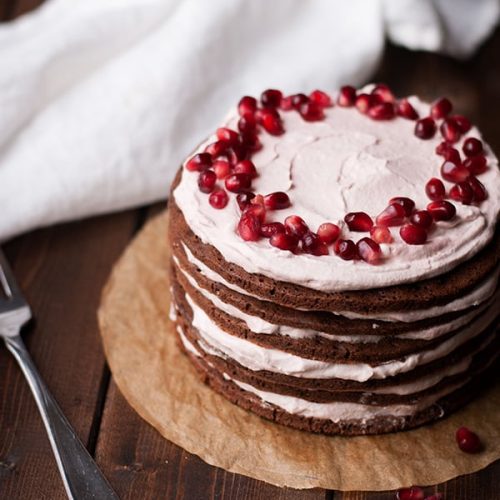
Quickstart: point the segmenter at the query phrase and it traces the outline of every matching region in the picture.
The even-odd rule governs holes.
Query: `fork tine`
[[[20,299],[24,302],[24,299],[15,279],[12,271],[3,252],[0,247],[0,282],[8,299]]]

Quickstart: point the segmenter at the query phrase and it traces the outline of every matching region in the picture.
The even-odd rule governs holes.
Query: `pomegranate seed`
[[[241,132],[241,144],[247,149],[253,152],[257,151],[262,149],[262,145],[259,139],[257,134],[254,132]]]
[[[226,192],[222,189],[216,189],[210,194],[209,198],[209,202],[211,206],[217,209],[223,209],[227,205],[229,198]]]
[[[292,96],[288,96],[286,97],[282,97],[282,99],[280,104],[280,108],[285,111],[288,111],[293,109]]]
[[[460,182],[454,185],[453,185],[449,192],[450,198],[456,201],[459,201],[466,205],[470,205],[472,201],[473,197],[473,190],[468,182]]]
[[[396,495],[397,500],[424,500],[424,492],[419,486],[413,486],[409,488],[404,488],[399,490]]]
[[[304,120],[309,121],[318,121],[323,119],[324,115],[323,108],[317,104],[311,101],[309,101],[302,104],[300,108],[300,114]]]
[[[329,95],[326,93],[320,90],[314,90],[309,96],[309,100],[317,105],[321,107],[328,107],[332,106],[332,101]]]
[[[278,222],[273,222],[269,223],[263,224],[262,225],[260,229],[261,235],[266,238],[269,238],[275,234],[280,233],[284,233],[285,231],[285,227],[282,223]]]
[[[384,84],[377,84],[373,89],[371,93],[374,95],[378,96],[382,101],[383,102],[388,103],[392,103],[391,104],[395,102],[395,98],[394,95],[388,86]]]
[[[425,140],[432,138],[435,134],[436,130],[436,126],[434,121],[431,117],[428,117],[420,119],[416,122],[414,134],[418,137]]]
[[[261,113],[261,121],[262,125],[267,132],[273,135],[281,135],[284,131],[282,123],[280,118],[277,114],[272,112],[268,109],[264,109]]]
[[[458,445],[461,450],[467,453],[477,453],[482,450],[482,444],[478,435],[465,426],[459,428],[456,432],[456,440]]]
[[[456,143],[460,139],[461,135],[460,129],[453,119],[445,119],[442,123],[440,127],[440,131],[444,139],[448,142],[452,143]]]
[[[445,188],[443,183],[440,179],[436,178],[431,178],[427,183],[425,187],[426,195],[432,200],[441,200],[445,198]]]
[[[240,219],[238,226],[238,232],[242,239],[246,241],[257,241],[260,237],[260,232],[261,222],[258,217],[251,213],[244,213]]]
[[[436,154],[444,157],[451,148],[452,150],[452,146],[448,143],[446,141],[442,141],[436,148],[435,150]]]
[[[217,141],[207,146],[206,145],[205,152],[210,154],[213,157],[217,157],[225,153],[227,149],[228,149],[230,145],[227,141],[221,140],[217,140]]]
[[[211,170],[207,170],[200,172],[198,179],[198,186],[200,191],[207,194],[213,191],[217,178],[215,172]]]
[[[304,94],[303,93],[299,93],[291,96],[291,100],[292,106],[294,109],[299,110],[302,105],[303,104],[307,102],[308,102],[309,98]]]
[[[200,171],[204,170],[208,168],[212,165],[212,156],[208,153],[200,153],[193,156],[186,164],[187,170],[192,171]]]
[[[456,210],[455,206],[451,203],[447,201],[443,200],[433,201],[427,205],[427,209],[430,213],[435,221],[447,221],[452,219],[456,215]]]
[[[257,100],[253,97],[247,96],[243,96],[239,102],[238,107],[238,111],[240,115],[241,116],[245,116],[248,114],[253,115],[255,112],[257,108]]]
[[[409,198],[405,197],[394,197],[389,200],[389,204],[397,204],[402,206],[404,210],[405,215],[408,216],[411,214],[415,206],[415,202]]]
[[[242,191],[244,192],[241,192],[237,195],[236,200],[241,211],[242,210],[243,211],[251,202],[251,201],[255,196],[255,194],[251,192],[247,191]]]
[[[324,255],[328,255],[328,249],[326,244],[321,241],[317,234],[312,232],[308,231],[301,239],[302,250],[306,253],[318,256]]]
[[[479,155],[474,157],[466,158],[464,161],[463,165],[471,174],[477,175],[482,173],[486,171],[487,167],[487,161],[484,155]]]
[[[339,106],[346,107],[350,107],[354,105],[356,100],[356,96],[357,92],[355,88],[351,86],[344,86],[340,88],[339,94],[337,98],[337,102]]]
[[[424,244],[427,239],[427,233],[426,229],[421,226],[418,226],[410,223],[403,225],[400,229],[400,235],[403,240],[407,243],[413,245],[417,245]]]
[[[228,143],[237,143],[239,140],[239,134],[235,131],[225,127],[222,127],[217,129],[216,134],[217,138],[222,141],[226,141]]]
[[[293,252],[296,248],[298,244],[298,238],[292,234],[279,232],[274,234],[270,238],[270,244],[273,246],[278,248],[282,250],[287,250]]]
[[[319,238],[323,243],[327,244],[331,244],[337,239],[340,234],[340,228],[335,224],[329,222],[321,224],[318,228],[317,233]]]
[[[392,203],[387,207],[376,218],[376,224],[383,226],[398,226],[402,224],[406,215],[404,207],[398,203]]]
[[[282,92],[278,90],[274,89],[269,89],[264,91],[261,95],[260,99],[261,103],[264,107],[270,107],[274,108],[279,107],[282,97]]]
[[[216,175],[217,179],[223,179],[229,175],[230,173],[230,169],[231,169],[230,165],[227,161],[223,160],[216,160],[213,164],[213,169]]]
[[[454,115],[450,118],[455,122],[459,129],[462,134],[463,134],[467,133],[470,129],[471,127],[471,123],[469,119],[462,115]]]
[[[445,159],[454,163],[458,166],[461,162],[460,154],[457,149],[450,147],[443,155]]]
[[[234,166],[234,174],[247,174],[250,178],[254,178],[257,176],[257,172],[255,167],[252,161],[248,160],[243,160],[239,162]]]
[[[441,98],[433,103],[431,107],[431,116],[436,120],[441,119],[447,116],[452,110],[452,103],[446,98]]]
[[[290,205],[290,201],[289,197],[286,193],[282,192],[275,192],[270,194],[269,194],[264,197],[264,202],[267,209],[272,210],[276,210],[288,208]]]
[[[383,102],[383,103],[375,105],[368,110],[368,114],[372,119],[377,120],[388,120],[393,119],[395,115],[394,104],[387,102]]]
[[[344,260],[353,260],[359,258],[358,251],[356,245],[352,240],[348,240],[338,239],[334,245],[334,252],[340,257]]]
[[[306,234],[309,230],[308,226],[303,219],[296,215],[290,215],[285,219],[284,224],[286,228],[288,233],[294,234],[297,238],[300,238]]]
[[[241,144],[231,144],[225,152],[224,154],[232,165],[234,165],[238,162],[246,158],[248,152],[245,147]]]
[[[469,157],[477,156],[483,152],[483,144],[479,139],[471,137],[466,139],[463,144],[462,149],[465,155]]]
[[[433,219],[430,213],[426,210],[419,210],[412,214],[410,218],[410,222],[417,226],[418,226],[422,227],[426,229],[430,227],[432,225]]]
[[[243,214],[251,214],[259,219],[261,223],[263,223],[265,219],[266,213],[265,207],[263,205],[257,204],[252,203],[255,199],[244,209]]]
[[[259,194],[258,194],[251,200],[251,204],[261,205],[263,208],[265,205],[264,200],[264,196]]]
[[[378,243],[389,243],[393,241],[393,239],[390,230],[385,226],[373,226],[370,230],[370,235],[373,240]]]
[[[446,180],[452,182],[460,182],[465,181],[470,174],[470,171],[462,165],[458,165],[453,162],[446,160],[441,167],[441,176]]]
[[[373,225],[373,221],[369,215],[363,212],[353,212],[347,214],[344,219],[348,226],[351,231],[366,232],[370,230]]]
[[[251,114],[246,114],[239,119],[238,124],[238,128],[240,132],[247,133],[255,132],[257,124],[255,117]]]
[[[369,109],[377,102],[374,101],[378,100],[376,96],[364,93],[362,93],[356,97],[355,104],[356,108],[363,114],[367,114]]]
[[[485,187],[475,176],[470,176],[467,181],[472,189],[473,195],[473,201],[480,202],[484,201],[487,197],[487,192]]]
[[[379,244],[370,238],[366,237],[358,241],[356,245],[357,247],[358,253],[363,260],[371,264],[377,264],[381,260],[382,254]]]
[[[240,192],[249,189],[251,186],[251,178],[248,174],[241,173],[237,174],[233,174],[229,176],[225,180],[225,186],[228,191],[235,192]]]
[[[419,118],[419,114],[417,112],[407,99],[403,99],[398,102],[396,108],[397,114],[402,117],[411,120],[416,120]]]

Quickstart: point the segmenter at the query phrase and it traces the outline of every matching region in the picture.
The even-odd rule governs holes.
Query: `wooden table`
[[[4,248],[37,320],[23,335],[38,368],[69,420],[120,496],[125,499],[299,499],[394,499],[394,493],[343,493],[330,491],[282,489],[210,466],[164,439],[129,407],[114,383],[103,354],[96,319],[101,289],[114,262],[147,219],[161,210],[164,205],[158,204],[35,231],[7,243]],[[462,63],[437,55],[410,52],[389,44],[376,80],[385,81],[400,95],[416,93],[430,99],[443,95],[451,97],[460,111],[469,116],[480,126],[488,142],[500,154],[500,29],[495,34],[472,60]],[[13,359],[4,348],[0,348],[0,499],[53,499],[66,498],[43,426],[26,383]],[[456,479],[426,490],[443,492],[446,499],[500,499],[500,460],[478,473]],[[0,1],[0,20],[9,20],[37,6],[41,0]]]

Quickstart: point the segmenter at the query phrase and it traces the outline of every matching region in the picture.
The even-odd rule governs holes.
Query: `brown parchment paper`
[[[500,387],[499,383],[463,410],[440,422],[413,431],[372,437],[329,437],[296,431],[264,420],[233,405],[201,383],[192,368],[175,343],[173,327],[169,321],[168,262],[165,213],[149,222],[130,245],[116,265],[104,290],[98,316],[105,351],[114,379],[131,406],[166,438],[213,465],[277,485],[298,488],[319,487],[338,490],[386,490],[414,484],[425,485],[439,483],[460,475],[477,471],[500,457]],[[467,425],[479,433],[486,445],[485,451],[477,455],[467,455],[457,448],[454,437],[455,430],[462,425]]]

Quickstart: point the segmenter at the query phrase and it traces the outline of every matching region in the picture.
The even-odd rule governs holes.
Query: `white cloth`
[[[290,93],[318,88],[330,90],[347,83],[360,84],[370,78],[382,54],[386,32],[393,41],[413,49],[443,51],[460,58],[471,54],[495,26],[499,15],[499,0],[311,0],[51,0],[38,10],[0,28],[0,240],[43,225],[151,202],[167,196],[169,182],[184,155],[217,125],[224,112],[244,94],[257,95],[265,88],[276,87]]]

